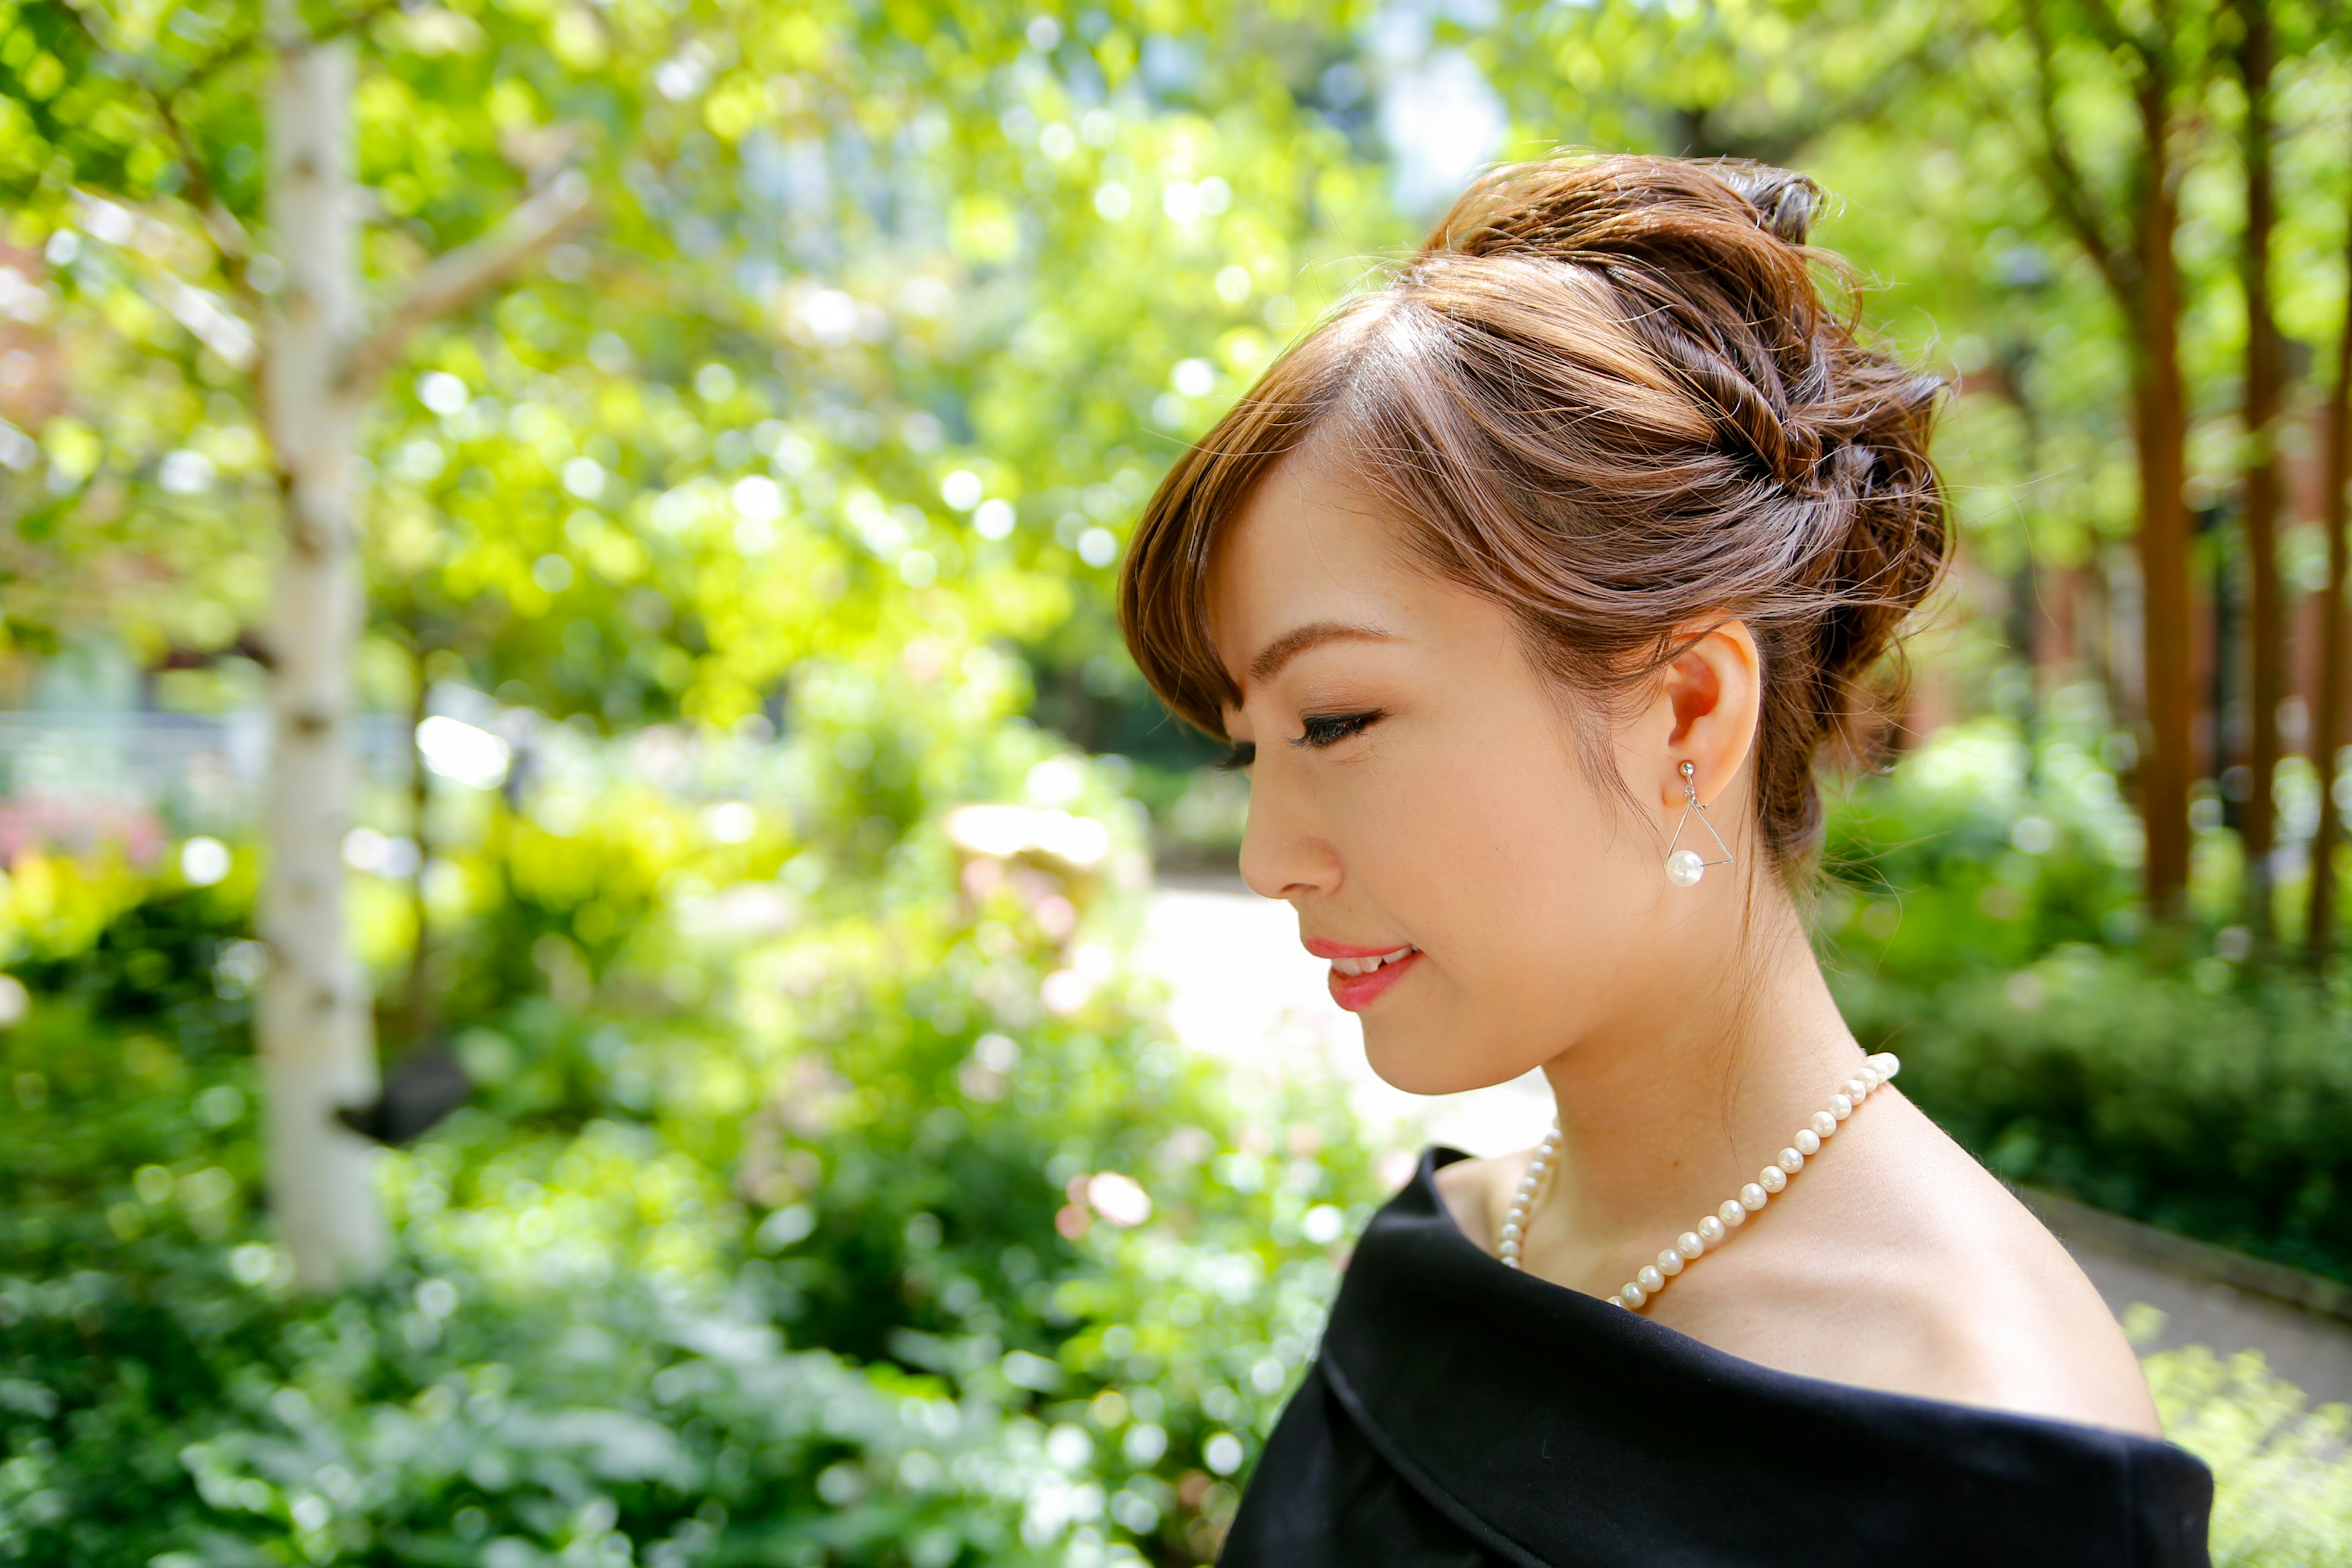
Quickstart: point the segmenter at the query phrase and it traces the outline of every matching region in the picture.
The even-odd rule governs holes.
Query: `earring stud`
[[[1685,809],[1670,841],[1664,863],[1665,875],[1675,886],[1688,888],[1699,883],[1708,867],[1733,863],[1734,857],[1718,832],[1713,826],[1705,804],[1698,800],[1695,784],[1696,763],[1685,759],[1678,767],[1685,796]],[[1706,860],[1696,850],[1677,847],[1694,813],[1721,852],[1719,859]]]

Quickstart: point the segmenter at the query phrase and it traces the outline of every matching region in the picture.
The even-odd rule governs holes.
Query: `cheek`
[[[1402,769],[1378,837],[1346,852],[1351,874],[1466,991],[1465,1003],[1507,1010],[1534,1007],[1552,1016],[1561,994],[1589,994],[1595,972],[1638,950],[1645,914],[1666,882],[1651,865],[1643,826],[1623,802],[1601,798],[1560,741],[1521,725],[1500,733],[1523,737],[1478,748],[1479,766],[1433,765]]]
[[[1367,1013],[1363,1025],[1369,1061],[1381,1079],[1408,1092],[1444,1095],[1514,1080],[1576,1044],[1631,987],[1640,987],[1652,947],[1628,829],[1561,784],[1556,769],[1549,789],[1530,784],[1530,774],[1499,768],[1457,785],[1452,799],[1414,815],[1415,826],[1396,836],[1411,850],[1383,858],[1369,892],[1430,958],[1421,984],[1394,994],[1399,1005]]]

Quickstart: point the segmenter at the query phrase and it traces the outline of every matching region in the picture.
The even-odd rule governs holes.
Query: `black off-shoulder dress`
[[[1352,1257],[1317,1361],[1282,1416],[1250,1481],[1220,1559],[1221,1568],[1681,1568],[1745,1565],[1984,1564],[1989,1568],[2205,1568],[2212,1479],[2201,1461],[2168,1443],[2101,1429],[1853,1387],[1779,1372],[1723,1352],[1609,1303],[1504,1268],[1461,1234],[1441,1202],[1433,1173],[1461,1153],[1431,1150],[1410,1184],[1377,1215]]]

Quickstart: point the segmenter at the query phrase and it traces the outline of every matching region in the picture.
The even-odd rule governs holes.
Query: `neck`
[[[1755,905],[1743,935],[1737,902],[1748,890],[1730,886],[1687,935],[1694,958],[1676,969],[1669,993],[1643,997],[1617,1019],[1588,1034],[1543,1068],[1558,1103],[1563,1141],[1545,1205],[1565,1220],[1580,1253],[1677,1234],[1752,1180],[1864,1058],[1828,991],[1793,904],[1783,889],[1768,880],[1755,889]]]

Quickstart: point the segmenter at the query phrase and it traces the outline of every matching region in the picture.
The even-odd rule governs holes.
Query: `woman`
[[[2162,1436],[2135,1358],[2084,1275],[2013,1197],[1891,1087],[1895,1059],[1866,1057],[1842,1021],[1809,947],[1795,899],[1820,834],[1817,760],[1878,755],[1898,635],[1940,577],[1948,530],[1927,442],[1941,385],[1863,342],[1819,289],[1835,259],[1805,245],[1817,188],[1769,167],[1639,158],[1569,158],[1502,170],[1471,189],[1394,281],[1339,311],[1292,349],[1171,474],[1140,522],[1122,586],[1123,626],[1140,668],[1179,714],[1229,742],[1254,790],[1241,869],[1257,892],[1290,901],[1384,1079],[1431,1095],[1500,1083],[1540,1066],[1557,1097],[1558,1130],[1538,1151],[1486,1161],[1434,1150],[1357,1246],[1318,1362],[1266,1446],[1224,1549],[1230,1568],[1507,1563],[2204,1563],[2210,1475]]]

